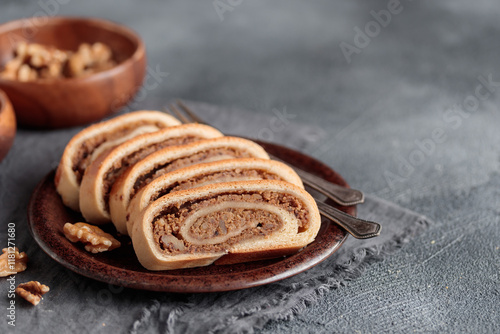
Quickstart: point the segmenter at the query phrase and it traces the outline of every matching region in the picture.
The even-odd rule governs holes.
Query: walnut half
[[[60,50],[52,46],[23,42],[18,44],[14,53],[15,58],[9,61],[0,72],[0,77],[11,80],[18,80],[23,82],[34,81],[40,79],[55,79],[69,77],[80,77],[106,70],[116,66],[116,61],[113,60],[113,56],[111,48],[105,44],[97,42],[91,45],[86,43],[81,44],[76,52]]]
[[[50,290],[48,286],[42,284],[37,281],[29,281],[31,282],[23,283],[19,284],[15,291],[20,296],[25,299],[29,302],[36,306],[42,298],[42,296]]]
[[[121,246],[120,242],[111,235],[103,231],[96,226],[90,225],[86,223],[79,222],[74,224],[66,223],[63,228],[64,233],[67,239],[75,243],[80,241],[85,244],[85,248],[88,252],[97,253],[115,249]]]
[[[26,270],[27,266],[28,258],[25,252],[20,253],[17,247],[14,248],[12,247],[2,249],[3,253],[0,257],[0,277],[5,277],[11,275],[16,274],[25,270]]]

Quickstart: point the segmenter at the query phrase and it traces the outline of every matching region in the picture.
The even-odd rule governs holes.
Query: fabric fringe
[[[213,294],[199,301],[199,295],[193,295],[190,301],[181,306],[173,308],[166,315],[166,333],[184,332],[197,333],[252,333],[257,329],[262,329],[270,320],[293,320],[299,314],[304,312],[310,305],[315,303],[330,291],[345,286],[351,281],[362,275],[366,268],[375,263],[381,261],[388,255],[400,248],[411,240],[411,238],[429,226],[431,222],[424,217],[420,217],[415,223],[404,230],[400,235],[388,240],[384,244],[354,249],[349,260],[344,263],[335,265],[333,269],[326,274],[318,275],[299,283],[276,282],[277,290],[272,298],[261,304],[249,307],[243,307],[238,305],[244,297],[244,290],[234,292],[233,298],[226,298],[222,295]],[[215,314],[208,325],[191,330],[192,324],[197,322],[189,315],[188,320],[181,318],[187,311],[194,308],[209,309],[216,301],[222,305],[220,312],[228,312]],[[142,333],[142,329],[152,320],[152,314],[157,313],[161,308],[161,303],[155,299],[152,304],[142,312],[141,317],[132,325],[131,334]],[[304,295],[294,300],[299,293]],[[234,310],[238,314],[231,314]]]
[[[140,318],[135,321],[134,322],[130,331],[131,334],[135,334],[142,333],[141,329],[142,325],[150,321],[152,313],[157,313],[160,309],[161,305],[159,301],[155,299],[152,303],[152,305],[144,309],[143,310],[141,314]]]

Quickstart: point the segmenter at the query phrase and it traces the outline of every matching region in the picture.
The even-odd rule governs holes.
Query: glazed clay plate
[[[86,252],[81,244],[73,244],[63,235],[63,225],[67,222],[75,223],[83,220],[81,215],[65,207],[55,189],[53,179],[56,172],[52,171],[41,181],[32,194],[28,209],[28,223],[31,234],[40,247],[52,258],[67,268],[81,275],[104,282],[125,287],[155,291],[189,293],[198,292],[212,292],[242,289],[275,282],[300,273],[316,265],[330,256],[341,246],[347,237],[346,231],[325,218],[315,241],[296,254],[276,259],[229,265],[213,265],[204,267],[166,271],[148,271],[141,266],[136,257],[129,236],[117,237],[123,245],[114,251],[95,254]],[[343,186],[348,186],[340,175],[322,163],[296,151],[274,144],[259,142],[268,152],[305,170],[320,176],[327,180]],[[114,235],[118,234],[111,223],[101,228]],[[341,208],[342,211],[355,215],[355,207]]]

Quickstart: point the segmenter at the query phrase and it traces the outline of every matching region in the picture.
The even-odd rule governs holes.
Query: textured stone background
[[[158,66],[169,75],[157,90],[148,91],[146,99],[134,102],[132,108],[160,108],[167,99],[175,97],[238,108],[273,117],[276,110],[285,111],[313,130],[307,135],[307,153],[331,165],[353,186],[426,215],[437,223],[397,253],[369,267],[361,277],[338,289],[329,292],[293,320],[269,322],[262,333],[319,332],[379,332],[385,330],[400,332],[464,332],[485,333],[498,331],[500,295],[500,236],[498,218],[500,198],[499,121],[500,83],[471,113],[460,113],[464,102],[470,101],[480,83],[479,76],[500,82],[498,59],[500,48],[500,8],[495,1],[401,1],[401,11],[347,62],[338,45],[343,42],[355,45],[355,27],[364,28],[373,18],[369,12],[387,9],[388,1],[351,1],[342,3],[330,1],[245,1],[219,16],[211,1],[72,1],[57,8],[57,15],[99,16],[126,24],[140,33],[146,43],[151,68]],[[47,143],[35,153],[14,148],[12,153],[0,166],[0,174],[24,156],[38,154],[44,161],[38,170],[26,168],[33,186],[50,168],[54,167],[65,143],[57,141],[60,132],[19,131],[24,144],[37,145],[41,137]],[[31,16],[41,10],[40,2],[13,0],[0,3],[0,22]],[[2,212],[2,216],[25,219],[26,198]],[[444,138],[424,153],[417,142],[429,143],[436,129],[442,129]],[[1,199],[17,191],[14,187],[2,187]],[[261,128],[255,136],[266,137]]]

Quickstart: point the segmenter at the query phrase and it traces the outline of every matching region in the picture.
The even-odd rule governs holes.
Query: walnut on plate
[[[42,296],[50,290],[48,286],[44,285],[37,281],[29,281],[31,282],[23,283],[19,284],[15,291],[18,295],[25,299],[29,302],[36,306],[42,298]]]
[[[67,239],[75,243],[80,241],[85,244],[85,250],[92,253],[96,253],[113,250],[121,246],[121,243],[111,235],[103,231],[96,226],[90,225],[86,223],[79,222],[74,224],[66,223],[63,228],[63,231]]]
[[[11,275],[16,274],[25,270],[26,270],[27,266],[28,258],[25,252],[20,253],[17,247],[15,247],[12,253],[12,247],[2,249],[3,253],[0,257],[0,277],[5,277]]]

